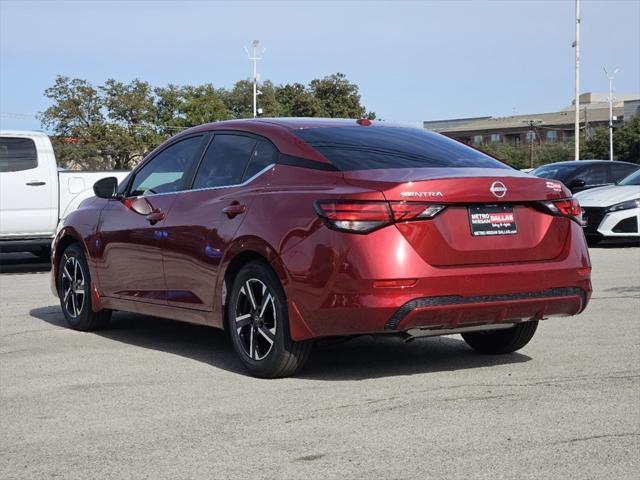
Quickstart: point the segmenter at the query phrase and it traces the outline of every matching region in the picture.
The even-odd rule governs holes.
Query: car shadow
[[[334,341],[321,341],[316,345],[306,366],[295,378],[334,381],[344,381],[441,372],[526,362],[532,358],[519,353],[492,356],[475,354],[460,337],[435,337],[417,340],[407,343],[396,337],[386,336],[362,336],[350,340]],[[214,328],[124,312],[115,312],[109,328],[91,333],[119,342],[178,355],[211,365],[232,372],[247,375],[237,359],[225,332]],[[66,322],[59,306],[48,306],[31,310],[29,315],[56,326],[66,328]]]
[[[51,270],[51,262],[38,257],[29,253],[0,253],[0,274],[15,274],[34,273],[47,272]]]

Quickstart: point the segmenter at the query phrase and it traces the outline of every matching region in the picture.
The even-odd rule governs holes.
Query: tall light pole
[[[579,95],[579,78],[580,60],[579,47],[580,25],[580,11],[579,0],[575,0],[575,39],[572,46],[575,48],[575,98],[574,102],[575,108],[575,118],[574,135],[575,139],[574,143],[575,145],[574,152],[575,160],[579,160],[580,146],[580,139],[579,135],[580,129],[580,115],[579,110],[580,106]]]
[[[617,67],[611,74],[608,73],[606,68],[604,66],[603,69],[609,81],[609,98],[608,96],[609,105],[609,160],[613,162],[613,83],[616,75],[619,70]]]
[[[249,58],[253,65],[253,118],[257,117],[257,83],[259,79],[259,75],[257,72],[257,61],[263,58],[258,56],[262,54],[267,50],[262,48],[262,51],[258,53],[259,48],[260,44],[259,40],[253,40],[251,53],[247,47],[244,48]]]

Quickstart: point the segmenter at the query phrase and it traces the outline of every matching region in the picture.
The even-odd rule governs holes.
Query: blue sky
[[[136,1],[0,1],[0,124],[1,128],[39,128],[39,122],[28,117],[48,107],[43,92],[59,74],[82,78],[98,84],[111,77],[125,82],[138,77],[154,85],[211,83],[229,88],[236,80],[250,76],[250,65],[242,48],[257,37],[267,49],[259,68],[262,78],[278,83],[303,82],[340,71],[360,86],[363,103],[384,119],[405,122],[484,115],[508,115],[552,111],[567,105],[573,97],[573,0],[485,0],[404,2],[367,1],[357,2],[308,1],[290,2]],[[582,91],[605,91],[608,87],[601,66],[620,67],[615,89],[620,92],[640,91],[640,0],[582,0]]]

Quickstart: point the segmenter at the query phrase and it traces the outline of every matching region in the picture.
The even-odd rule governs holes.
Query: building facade
[[[572,140],[574,136],[574,125],[575,115],[573,103],[561,111],[527,115],[517,115],[505,117],[479,117],[429,121],[423,122],[424,128],[438,132],[467,144],[476,145],[491,143],[508,143],[516,146],[533,142],[560,142]],[[590,92],[580,95],[580,128],[588,133],[598,126],[607,126],[609,121],[608,94]],[[640,94],[614,94],[615,101],[613,107],[614,127],[636,115],[640,115]]]

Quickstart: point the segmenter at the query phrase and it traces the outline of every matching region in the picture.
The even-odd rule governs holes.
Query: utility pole
[[[611,74],[608,73],[606,68],[604,66],[603,69],[609,81],[609,99],[608,97],[609,105],[609,160],[613,162],[613,83],[616,75],[619,70],[617,67]]]
[[[530,120],[522,121],[529,127],[528,131],[529,149],[529,154],[530,168],[534,168],[533,155],[533,149],[534,139],[536,135],[535,130],[536,126],[543,122],[539,120],[532,119]]]
[[[580,64],[579,45],[580,23],[580,11],[579,0],[575,0],[575,40],[572,45],[575,49],[575,98],[574,102],[575,108],[575,127],[574,125],[575,148],[574,152],[575,160],[579,160],[580,144],[580,139],[579,135],[580,129],[580,114],[579,110],[580,106],[579,97],[579,74]]]
[[[262,54],[267,50],[262,48],[262,51],[258,53],[259,48],[260,44],[259,40],[253,40],[251,49],[252,47],[251,53],[247,47],[245,47],[245,50],[248,56],[248,60],[252,61],[253,67],[253,117],[256,118],[258,113],[257,104],[257,97],[258,93],[257,87],[257,83],[259,79],[259,75],[257,72],[257,61],[263,58],[258,56]]]

